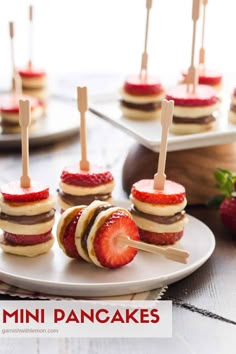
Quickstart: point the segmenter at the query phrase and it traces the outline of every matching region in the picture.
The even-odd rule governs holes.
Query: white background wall
[[[145,17],[145,0],[36,0],[31,2],[35,5],[35,60],[38,65],[46,68],[50,73],[79,72],[101,73],[108,72],[133,73],[139,70],[141,55],[143,48]],[[150,71],[157,73],[178,72],[183,68],[188,66],[190,61],[190,45],[192,29],[191,16],[192,0],[153,0],[153,9],[151,14],[149,50],[150,58]],[[209,0],[207,12],[207,28],[206,33],[207,65],[225,71],[236,71],[236,47],[234,37],[236,33],[236,0]],[[14,20],[16,28],[16,58],[18,65],[25,65],[27,58],[27,41],[28,37],[27,6],[30,2],[26,0],[0,0],[0,77],[11,73],[8,30],[8,20]],[[199,23],[198,29],[202,28]]]

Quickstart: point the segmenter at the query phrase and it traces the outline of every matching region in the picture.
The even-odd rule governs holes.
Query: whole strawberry
[[[236,197],[228,197],[221,203],[220,208],[220,215],[223,223],[235,236],[236,234]]]
[[[211,206],[219,206],[219,211],[221,219],[226,228],[227,228],[236,236],[236,192],[235,188],[236,182],[236,175],[230,171],[222,169],[218,169],[214,174],[217,181],[216,187],[223,193],[216,196],[211,199],[208,204]]]

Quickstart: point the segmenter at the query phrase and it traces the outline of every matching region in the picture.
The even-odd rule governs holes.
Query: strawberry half
[[[138,229],[135,223],[127,214],[121,212],[117,212],[111,215],[102,226],[98,230],[94,242],[94,250],[97,258],[101,265],[105,267],[112,268],[117,268],[125,265],[129,263],[133,260],[137,253],[137,249],[131,247],[118,244],[117,239],[118,236],[127,236],[131,239],[135,240],[139,240],[139,236]]]
[[[86,171],[80,170],[79,165],[75,165],[73,166],[69,166],[65,168],[62,172],[61,177],[62,182],[71,185],[89,187],[93,187],[113,181],[114,179],[111,173],[103,168],[98,166],[90,166],[90,170]]]
[[[42,234],[32,235],[23,235],[13,234],[8,232],[4,232],[4,237],[6,241],[10,244],[15,245],[23,245],[21,246],[29,245],[33,245],[38,244],[49,241],[52,237],[52,235],[51,230],[47,232]]]
[[[160,233],[150,232],[145,230],[139,229],[139,232],[141,240],[148,243],[152,244],[161,245],[171,245],[173,244],[182,238],[183,234],[183,230],[179,232],[173,233]]]
[[[63,234],[62,241],[67,255],[72,258],[81,258],[77,250],[75,243],[75,231],[80,217],[83,211],[83,209],[77,213],[66,227]]]
[[[137,182],[132,186],[131,192],[132,196],[142,202],[153,204],[166,204],[164,205],[173,204],[177,204],[183,202],[185,198],[185,188],[181,185],[172,181],[166,180],[164,189],[163,191],[155,190],[154,187],[154,183],[152,179],[144,179],[146,180],[141,180]]]
[[[37,182],[33,182],[31,183],[31,187],[27,188],[22,188],[19,181],[14,181],[9,183],[2,186],[1,188],[1,192],[3,196],[5,201],[14,203],[31,202],[43,200],[48,198],[49,196],[49,188]]]

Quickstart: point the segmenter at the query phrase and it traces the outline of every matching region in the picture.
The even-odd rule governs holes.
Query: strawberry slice
[[[163,92],[163,88],[159,80],[155,77],[148,76],[148,78],[144,80],[138,76],[131,76],[125,81],[124,86],[124,90],[128,93],[132,95],[154,95],[159,94]]]
[[[67,255],[72,258],[81,258],[79,254],[75,245],[75,232],[77,225],[79,219],[83,211],[83,209],[82,209],[74,216],[68,225],[67,225],[63,234],[62,241]]]
[[[102,226],[98,230],[94,242],[94,250],[97,258],[101,265],[105,267],[111,268],[115,268],[123,266],[129,263],[133,260],[137,253],[137,249],[127,246],[121,245],[117,243],[117,236],[126,236],[134,240],[139,240],[139,236],[138,229],[136,225],[132,219],[126,214],[120,211],[115,213],[110,216]]]
[[[4,232],[4,237],[7,242],[12,245],[33,245],[38,244],[49,241],[52,237],[52,233],[50,232],[53,230],[51,230],[47,232],[42,234],[32,235],[21,235],[13,234],[8,232]]]
[[[221,83],[222,79],[222,74],[217,71],[213,70],[205,69],[205,67],[203,71],[200,70],[199,73],[199,84],[208,85],[217,85]],[[186,72],[181,73],[183,74],[184,78],[186,78],[187,74]]]
[[[5,201],[10,202],[17,203],[38,201],[46,199],[49,197],[49,188],[37,182],[32,181],[31,186],[32,187],[26,188],[22,188],[19,181],[13,181],[7,184],[6,184],[1,187],[1,192],[3,196]]]
[[[75,165],[73,166],[69,166],[65,168],[62,172],[61,177],[62,182],[71,185],[78,186],[93,187],[113,181],[114,179],[111,173],[105,169],[101,167],[97,166],[90,166],[90,170],[86,171],[80,170],[79,165]]]
[[[19,113],[19,103],[13,95],[5,95],[0,97],[0,109],[2,112],[9,113]],[[25,95],[20,98],[22,99],[29,99],[30,101],[30,103],[31,111],[37,107],[39,106],[38,100],[30,96],[27,96]]]
[[[131,193],[133,196],[135,198],[142,202],[153,204],[162,204],[166,205],[171,204],[177,204],[183,202],[185,198],[185,188],[181,185],[172,181],[166,180],[164,189],[163,191],[155,190],[153,185],[154,183],[152,179],[144,179],[146,180],[141,180],[132,185]]]
[[[160,233],[150,232],[145,230],[139,229],[139,232],[141,240],[147,243],[158,245],[171,245],[173,244],[182,238],[183,234],[183,230],[179,232],[173,233]]]
[[[169,90],[166,95],[166,99],[169,100],[174,100],[174,102],[176,106],[190,107],[206,106],[213,105],[219,102],[219,98],[216,95],[215,91],[212,87],[205,85],[198,85],[196,88],[196,92],[194,93],[188,92],[186,88],[186,85],[182,84],[184,85],[179,85]]]
[[[19,75],[24,78],[40,78],[46,76],[46,72],[44,70],[38,69],[32,68],[34,69],[24,68],[26,69],[22,69],[18,70]]]

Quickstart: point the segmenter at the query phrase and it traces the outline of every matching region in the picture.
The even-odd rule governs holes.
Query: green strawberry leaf
[[[219,168],[217,169],[222,172],[222,173],[227,175],[231,176],[234,174],[230,171],[225,169]]]
[[[220,168],[219,168],[215,171],[214,175],[217,182],[218,182],[216,186],[225,196],[226,197],[230,196],[235,189],[236,179],[236,175],[234,174],[230,171]]]
[[[217,195],[211,198],[207,201],[207,206],[210,207],[219,208],[220,204],[222,203],[225,198],[225,196],[223,195]]]
[[[226,183],[227,177],[226,173],[222,172],[219,168],[218,170],[214,172],[214,174],[215,178],[220,185],[224,185]]]

